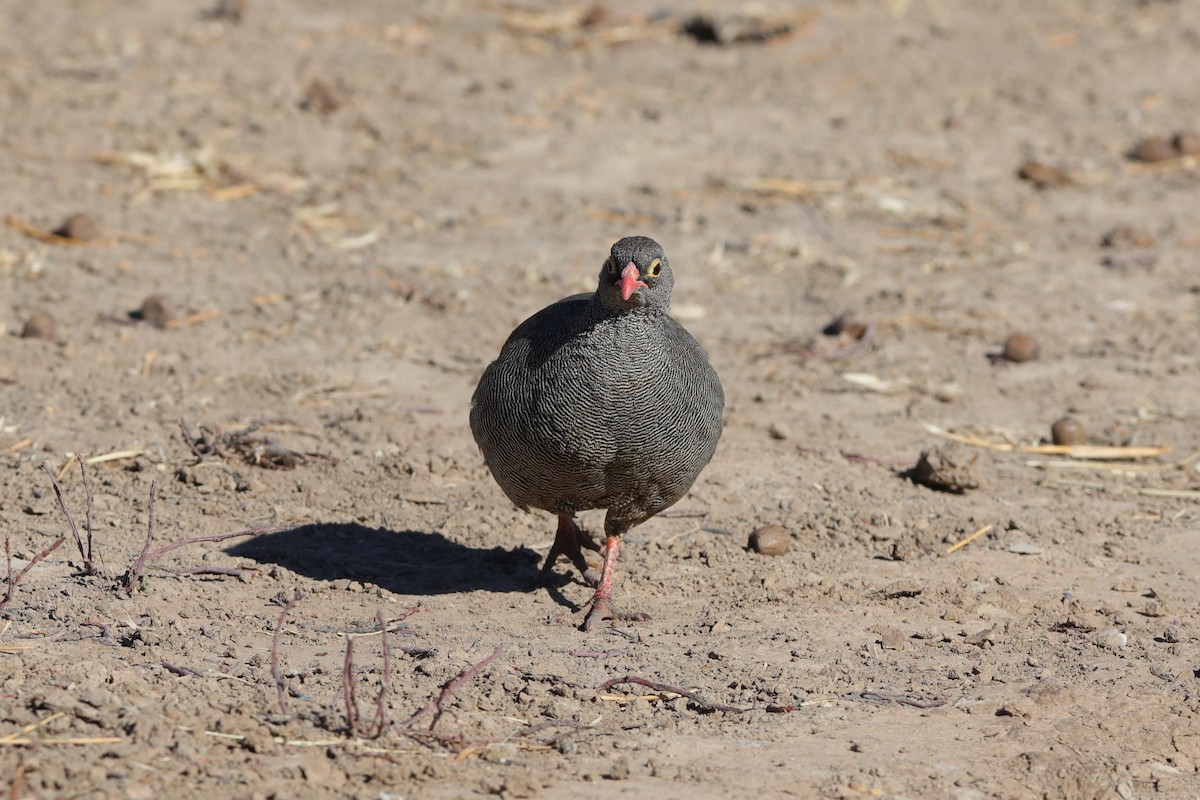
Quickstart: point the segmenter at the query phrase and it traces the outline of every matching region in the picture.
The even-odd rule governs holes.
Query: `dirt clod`
[[[92,216],[85,212],[79,212],[68,217],[53,233],[60,236],[82,242],[94,239],[99,235],[98,228]]]
[[[1153,247],[1156,243],[1154,236],[1139,228],[1129,225],[1117,225],[1105,233],[1101,239],[1101,245],[1106,248],[1119,249],[1146,248]]]
[[[1136,143],[1129,153],[1129,157],[1134,160],[1146,163],[1162,162],[1176,158],[1179,154],[1170,141],[1163,137],[1153,136],[1142,139]]]
[[[1037,359],[1040,354],[1040,345],[1037,339],[1027,334],[1021,333],[1014,333],[1007,338],[1004,344],[1001,355],[1005,360],[1015,363],[1022,363]]]
[[[338,90],[328,83],[318,79],[313,79],[305,90],[300,106],[304,110],[324,116],[331,114],[340,108],[342,104],[342,99]]]
[[[1200,154],[1200,134],[1193,131],[1182,131],[1175,134],[1172,140],[1172,144],[1175,150],[1181,155],[1195,155]]]
[[[1069,172],[1063,169],[1035,161],[1030,160],[1021,164],[1017,172],[1018,177],[1033,184],[1038,189],[1056,188],[1072,184],[1074,182]]]
[[[979,454],[956,443],[945,443],[922,452],[916,465],[910,473],[914,482],[937,490],[959,494],[979,487],[980,481],[975,465]]]
[[[1082,424],[1074,418],[1069,416],[1058,419],[1051,425],[1051,439],[1054,445],[1080,445],[1086,443],[1086,436]]]
[[[146,322],[156,327],[163,328],[167,327],[172,318],[170,307],[164,295],[155,294],[147,297],[143,302],[140,307],[129,314],[132,318]]]
[[[26,320],[21,331],[22,338],[34,338],[54,341],[57,337],[57,326],[55,318],[47,312],[40,312],[33,315]]]
[[[761,555],[776,556],[785,554],[790,548],[791,538],[788,532],[782,525],[766,525],[755,530],[749,535],[748,548]]]

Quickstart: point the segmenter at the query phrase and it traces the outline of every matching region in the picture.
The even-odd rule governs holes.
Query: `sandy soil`
[[[18,581],[0,619],[0,771],[10,797],[1042,797],[1191,797],[1200,794],[1197,469],[1200,380],[1200,180],[1195,157],[1169,149],[1150,164],[1128,157],[1138,141],[1200,127],[1200,6],[1166,1],[764,3],[759,12],[689,22],[697,6],[609,0],[594,8],[538,3],[250,0],[217,8],[162,0],[75,0],[0,7],[0,297],[0,513],[14,577],[62,535],[69,537]],[[654,619],[588,635],[576,628],[590,591],[563,567],[551,590],[529,591],[553,521],[514,509],[488,476],[466,426],[470,391],[512,326],[541,306],[592,284],[612,240],[632,232],[655,236],[673,260],[677,315],[710,351],[728,394],[725,434],[715,460],[676,509],[630,532],[618,579],[618,596]],[[1065,414],[1081,422],[1090,444],[1152,449],[1117,452],[1117,463],[995,446],[1040,444]],[[915,484],[909,471],[923,451],[952,444],[938,429],[976,441],[933,454],[958,464],[959,494]],[[86,570],[42,465],[53,471],[81,531],[88,502],[73,452],[87,458],[94,533],[92,569]],[[150,560],[130,587],[154,492],[154,545],[286,524],[274,533],[189,544]],[[746,548],[750,531],[784,525],[790,549],[772,557]],[[1011,332],[1036,337],[1041,357],[1016,364],[996,357]],[[74,237],[46,235],[81,211]],[[841,314],[861,326],[822,334]]]

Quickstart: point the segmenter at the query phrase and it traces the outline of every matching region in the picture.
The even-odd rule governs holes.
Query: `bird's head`
[[[597,296],[602,304],[615,311],[625,311],[637,308],[652,308],[667,309],[674,281],[669,264],[662,247],[655,240],[642,236],[624,237],[612,246],[610,255],[601,268]]]

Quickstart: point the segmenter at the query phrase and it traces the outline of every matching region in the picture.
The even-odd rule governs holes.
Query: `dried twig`
[[[152,481],[149,492],[147,532],[144,546],[135,562],[126,575],[125,583],[126,593],[131,596],[140,576],[141,570],[147,559],[147,554],[152,543],[154,523],[154,504],[157,492],[157,481]]]
[[[379,693],[377,699],[375,725],[372,738],[380,738],[387,726],[387,713],[386,708],[387,696],[390,690],[391,671],[390,656],[387,636],[388,632],[388,624],[381,610],[377,610],[377,618],[381,640],[383,666]]]
[[[0,601],[0,610],[4,609],[11,602],[15,588],[30,570],[38,563],[44,559],[65,542],[65,535],[60,537],[55,542],[35,556],[30,561],[21,571],[14,576],[12,566],[11,546],[8,537],[5,538],[5,549],[7,564],[7,588],[4,596]]]
[[[286,603],[279,617],[272,641],[270,656],[271,669],[277,692],[277,697],[281,711],[284,715],[288,714],[286,699],[286,688],[279,662],[278,653],[280,639],[285,619],[287,615],[303,597],[302,592],[296,591],[292,598]]]
[[[342,675],[342,687],[346,710],[347,729],[352,736],[356,733],[358,722],[358,713],[354,682],[352,673],[353,661],[354,637],[347,635]]]
[[[742,713],[751,710],[727,705],[712,703],[706,700],[694,692],[681,688],[658,683],[639,677],[628,675],[622,678],[612,679],[601,685],[601,691],[609,691],[612,687],[624,683],[631,683],[647,687],[657,692],[675,694],[689,699],[707,709],[737,713]]]
[[[484,669],[505,653],[503,647],[497,647],[492,654],[473,666],[462,671],[453,679],[444,684],[438,697],[432,702],[415,713],[404,723],[404,727],[410,727],[420,718],[429,713],[433,713],[433,718],[430,723],[427,730],[431,732],[439,720],[444,710],[443,706],[463,685],[475,677]]]
[[[77,527],[68,509],[54,473],[46,462],[40,464],[49,477],[59,506],[67,521],[83,562],[85,574],[94,574],[94,568],[91,560],[92,548],[92,496],[83,465],[83,460],[80,454],[76,453],[76,458],[79,462],[83,478],[87,498],[86,517],[87,537],[88,541],[86,551]]]
[[[975,532],[953,544],[945,551],[947,555],[953,553],[969,544],[994,528],[993,524],[988,524],[975,531]]]

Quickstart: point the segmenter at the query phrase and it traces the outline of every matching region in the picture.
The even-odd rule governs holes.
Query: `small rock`
[[[227,21],[233,23],[240,23],[243,19],[247,9],[248,0],[218,0],[217,4],[205,15],[210,19]]]
[[[141,320],[157,327],[163,328],[167,327],[172,317],[166,298],[161,295],[156,294],[147,297],[139,308],[129,315],[135,319]]]
[[[91,215],[85,212],[81,212],[69,216],[53,234],[79,241],[86,241],[94,239],[98,236],[98,229]]]
[[[784,527],[777,525],[766,525],[757,529],[750,534],[748,548],[761,555],[776,556],[785,554],[790,549],[790,536]]]
[[[1125,647],[1128,642],[1128,636],[1118,628],[1113,627],[1097,631],[1093,636],[1093,643],[1110,650],[1118,650]]]
[[[1040,354],[1040,344],[1033,336],[1021,333],[1014,333],[1007,338],[1003,346],[1002,357],[1007,360],[1014,363],[1022,363],[1037,359]]]
[[[1085,443],[1086,438],[1083,426],[1075,419],[1071,417],[1063,417],[1053,423],[1051,427],[1051,438],[1054,445],[1067,446],[1081,445]]]
[[[53,316],[45,312],[33,314],[24,324],[21,334],[21,338],[35,338],[47,340],[55,340],[57,336],[56,320]]]
[[[841,314],[822,329],[822,333],[828,336],[839,336],[845,334],[849,339],[860,340],[865,336],[868,326],[864,323],[853,320],[848,314]]]
[[[1168,643],[1176,643],[1180,641],[1180,630],[1178,626],[1170,625],[1165,630],[1162,635],[1163,640]]]
[[[920,458],[910,474],[911,479],[917,483],[938,490],[961,494],[966,491],[978,488],[980,482],[974,467],[978,455],[955,443],[947,443],[929,449],[921,453]]]
[[[772,422],[768,427],[768,433],[771,438],[777,440],[785,440],[789,438],[789,431],[787,427],[778,423]]]
[[[1055,167],[1030,160],[1023,163],[1019,168],[1017,173],[1018,177],[1031,183],[1038,189],[1054,188],[1072,184],[1073,180],[1068,171]]]
[[[1169,608],[1166,602],[1160,599],[1150,599],[1145,602],[1141,612],[1144,616],[1155,618],[1166,616],[1169,612]]]
[[[884,650],[903,650],[908,646],[907,637],[899,630],[891,627],[880,629],[878,632],[880,637],[879,642]]]
[[[1008,548],[1008,552],[1021,555],[1033,555],[1040,554],[1045,551],[1041,546],[1030,543],[1013,543]]]
[[[1124,578],[1119,580],[1111,587],[1113,591],[1120,592],[1139,592],[1141,589],[1140,585],[1136,580],[1129,578]]]
[[[1172,140],[1172,144],[1177,152],[1182,155],[1196,155],[1200,154],[1200,134],[1192,131],[1183,131],[1175,134]]]
[[[1176,158],[1178,154],[1171,142],[1164,138],[1155,136],[1143,139],[1136,144],[1128,154],[1131,159],[1147,163],[1166,161]]]
[[[338,92],[330,85],[318,79],[314,79],[307,87],[300,104],[301,109],[325,116],[330,114],[342,106],[342,102]]]
[[[1027,706],[1023,703],[1014,702],[1005,703],[996,713],[997,716],[1008,716],[1016,718],[1027,718],[1031,717],[1031,712]]]
[[[1146,248],[1153,247],[1156,243],[1155,237],[1145,231],[1130,225],[1118,225],[1105,233],[1101,239],[1102,247],[1117,249],[1134,248]]]

